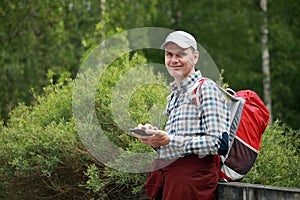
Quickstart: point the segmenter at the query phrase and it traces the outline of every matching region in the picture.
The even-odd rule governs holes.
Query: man
[[[217,155],[226,153],[229,147],[221,145],[228,143],[229,123],[229,111],[224,96],[213,81],[209,79],[205,79],[201,84],[201,88],[198,92],[198,98],[200,106],[196,106],[191,97],[193,89],[197,86],[202,78],[201,72],[195,70],[195,65],[199,58],[199,53],[197,50],[197,43],[194,37],[189,33],[182,31],[176,31],[169,34],[161,48],[165,50],[165,65],[170,75],[175,79],[171,85],[172,93],[168,98],[166,113],[169,117],[167,122],[165,131],[159,130],[155,127],[149,124],[137,126],[147,131],[145,133],[154,135],[150,137],[140,137],[141,142],[155,148],[161,157],[154,164],[146,185],[146,196],[159,199],[158,189],[162,188],[162,200],[197,200],[216,199],[216,190],[218,179]]]

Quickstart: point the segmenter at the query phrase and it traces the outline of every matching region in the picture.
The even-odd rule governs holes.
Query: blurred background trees
[[[85,1],[81,0],[49,1],[9,1],[5,0],[0,3],[1,26],[0,31],[1,58],[0,63],[1,90],[0,94],[1,102],[0,111],[2,120],[7,121],[9,111],[22,101],[29,106],[33,99],[33,93],[40,93],[42,88],[49,84],[49,80],[56,82],[67,77],[74,78],[80,65],[80,60],[88,49],[102,40],[116,33],[118,28],[123,30],[147,26],[163,27],[173,29],[184,29],[194,34],[202,46],[206,49],[218,66],[219,70],[224,69],[224,81],[236,90],[248,88],[256,91],[263,99],[263,83],[264,75],[262,71],[261,29],[263,18],[259,0],[251,0],[235,1],[223,0],[212,2],[207,0],[199,1],[188,0],[183,2],[178,0],[155,1],[105,1],[97,0]],[[272,113],[274,121],[278,118],[294,128],[300,128],[299,85],[299,56],[300,19],[298,9],[300,5],[298,1],[288,0],[283,2],[279,0],[269,0],[267,18],[268,22],[269,38],[268,44],[270,56],[271,85],[270,89],[272,100]],[[148,54],[149,60],[162,60],[161,55],[154,53]]]
[[[0,94],[1,102],[1,119],[7,119],[9,111],[19,103],[23,102],[29,105],[33,99],[33,92],[40,93],[42,88],[49,84],[49,80],[52,78],[54,82],[67,77],[75,77],[78,68],[80,59],[85,49],[81,42],[94,31],[95,25],[99,20],[99,7],[95,2],[83,1],[46,1],[42,2],[38,1],[7,1],[5,0],[0,2],[1,29],[0,33],[1,57],[0,64],[1,90]]]

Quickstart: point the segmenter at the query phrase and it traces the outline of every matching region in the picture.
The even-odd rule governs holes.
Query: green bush
[[[98,85],[95,103],[99,123],[104,132],[120,149],[121,154],[120,158],[109,166],[105,166],[97,160],[86,149],[79,137],[72,111],[72,92],[75,81],[67,80],[59,84],[47,86],[44,90],[44,94],[36,97],[36,102],[32,107],[21,104],[11,112],[10,119],[6,125],[0,124],[0,143],[1,147],[0,156],[0,197],[4,199],[40,199],[44,198],[53,199],[116,199],[122,197],[131,199],[141,195],[142,187],[145,180],[145,173],[128,173],[117,170],[118,165],[124,163],[123,154],[127,156],[139,152],[149,152],[154,151],[142,144],[119,127],[115,121],[111,109],[112,90],[116,85],[122,75],[133,69],[138,65],[143,65],[147,61],[141,56],[135,55],[131,57],[124,55],[109,66],[100,80]],[[152,122],[153,115],[148,115],[149,111],[158,104],[163,105],[167,94],[161,96],[161,93],[166,91],[166,87],[158,85],[157,83],[142,85],[135,90],[127,103],[129,106],[127,110],[134,123],[141,123]],[[146,71],[134,70],[138,75],[135,79],[140,82],[150,79],[159,79],[159,83],[164,81],[160,75],[154,73],[150,67],[142,67]]]
[[[32,107],[21,105],[14,109],[6,126],[2,125],[0,142],[2,149],[0,156],[0,162],[1,180],[3,191],[1,194],[5,199],[36,199],[38,198],[56,196],[57,199],[72,193],[76,193],[76,184],[72,181],[82,179],[76,174],[85,169],[86,161],[90,160],[87,152],[84,153],[83,147],[77,137],[75,127],[72,120],[71,105],[71,83],[63,87],[60,85],[53,85],[45,88],[45,95],[37,97],[36,104]]]
[[[135,157],[135,153],[146,153],[153,152],[153,149],[141,144],[140,141],[128,135],[128,128],[132,128],[140,123],[151,123],[158,126],[164,124],[165,118],[162,114],[164,109],[167,96],[169,93],[165,80],[161,74],[155,74],[153,68],[146,64],[146,60],[142,57],[135,54],[131,58],[129,63],[119,59],[112,64],[102,75],[97,92],[96,98],[97,118],[104,133],[110,140],[120,148],[120,155],[111,163],[105,168],[103,180],[101,180],[101,186],[98,190],[106,191],[106,198],[111,199],[118,199],[118,195],[122,194],[122,198],[134,199],[141,194],[146,175],[145,173],[127,173],[126,170],[134,168],[138,168],[144,164],[144,160],[141,160],[141,163],[135,162],[130,162],[130,159]],[[110,188],[114,188],[114,192],[107,192]],[[125,60],[129,60],[128,54]],[[94,173],[92,169],[91,173]]]
[[[246,176],[243,180],[243,182],[258,184],[262,184],[275,186],[292,187],[300,187],[300,176],[299,172],[300,160],[299,156],[300,138],[300,130],[295,131],[282,124],[278,120],[272,125],[267,128],[263,135],[262,144],[261,148],[254,167]]]

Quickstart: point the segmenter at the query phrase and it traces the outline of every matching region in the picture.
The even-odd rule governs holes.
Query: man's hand
[[[164,146],[168,145],[170,141],[170,138],[167,132],[160,130],[159,130],[155,127],[150,124],[146,124],[144,125],[140,125],[137,127],[145,130],[147,134],[153,134],[153,136],[149,137],[139,137],[139,138],[143,144],[146,144],[155,148],[157,147]]]

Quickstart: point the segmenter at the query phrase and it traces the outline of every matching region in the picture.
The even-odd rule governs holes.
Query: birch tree
[[[272,124],[272,110],[271,91],[271,87],[270,68],[270,56],[268,46],[268,28],[267,9],[267,0],[260,0],[260,6],[262,14],[261,36],[261,40],[262,60],[262,71],[264,76],[263,83],[263,89],[264,101],[268,109],[271,114],[271,118],[269,123]]]

